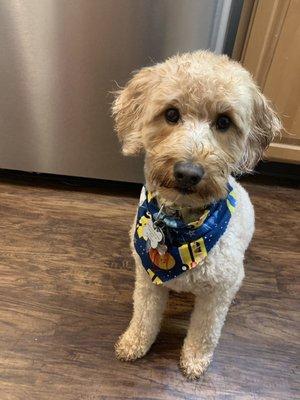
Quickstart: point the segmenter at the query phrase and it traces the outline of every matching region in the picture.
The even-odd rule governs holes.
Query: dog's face
[[[242,172],[251,170],[275,135],[279,133],[281,126],[280,121],[254,83],[248,72],[239,64],[230,60],[225,56],[218,56],[208,52],[201,51],[195,53],[175,56],[164,63],[140,70],[123,90],[119,92],[113,106],[113,111],[116,121],[116,128],[123,147],[124,154],[134,154],[143,148],[145,152],[145,176],[148,189],[155,193],[168,202],[183,206],[199,206],[225,196],[228,177],[231,172]]]

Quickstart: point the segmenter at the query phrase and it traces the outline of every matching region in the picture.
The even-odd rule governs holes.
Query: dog
[[[248,71],[225,55],[217,55],[207,51],[198,51],[171,57],[164,62],[137,71],[125,87],[117,92],[112,108],[117,133],[125,155],[134,155],[141,151],[145,152],[145,187],[142,192],[138,212],[131,230],[131,247],[136,266],[133,315],[129,326],[117,342],[115,348],[117,358],[127,361],[135,360],[145,355],[155,340],[159,330],[169,291],[190,292],[195,295],[195,303],[181,353],[180,364],[183,373],[190,379],[199,378],[210,364],[230,305],[240,287],[244,277],[244,255],[254,233],[254,211],[247,192],[232,176],[252,171],[270,143],[282,128],[280,120],[268,101],[260,91]]]

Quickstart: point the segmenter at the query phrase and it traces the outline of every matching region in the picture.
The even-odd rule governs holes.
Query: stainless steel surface
[[[0,0],[0,168],[131,181],[142,181],[141,159],[123,158],[113,131],[110,115],[111,92],[116,86],[115,82],[121,85],[128,79],[130,71],[153,62],[160,61],[176,52],[205,48],[221,51],[231,0],[52,0]]]

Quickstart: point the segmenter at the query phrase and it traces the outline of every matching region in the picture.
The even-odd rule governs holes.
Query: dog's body
[[[225,197],[227,182],[234,188],[237,204],[226,230],[201,264],[177,277],[157,286],[152,282],[144,268],[132,242],[132,249],[136,264],[136,283],[134,295],[134,310],[131,323],[116,345],[117,356],[124,360],[132,360],[144,356],[154,341],[159,329],[169,290],[189,292],[195,294],[195,306],[181,356],[181,366],[186,375],[191,378],[199,377],[208,366],[219,338],[228,309],[243,280],[244,275],[243,258],[254,232],[254,211],[247,192],[236,182],[230,173],[248,170],[256,163],[264,149],[281,128],[279,120],[253,82],[249,74],[238,64],[231,61],[226,57],[217,56],[207,52],[199,52],[172,58],[165,63],[140,71],[120,94],[114,105],[118,131],[125,153],[134,153],[142,147],[146,152],[145,171],[146,185],[157,198],[158,204],[166,207],[170,206],[199,215],[207,205]],[[132,240],[136,225],[135,220],[131,233]]]

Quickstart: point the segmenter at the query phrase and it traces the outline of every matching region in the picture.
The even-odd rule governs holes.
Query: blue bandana
[[[163,213],[159,208],[156,199],[143,187],[140,198],[139,207],[137,213],[137,223],[134,236],[134,246],[142,262],[143,266],[155,284],[161,284],[172,279],[193,268],[199,265],[218,241],[226,229],[232,214],[236,206],[236,199],[232,188],[228,183],[228,193],[226,198],[211,204],[203,213],[199,220],[187,224],[177,217],[171,217]]]

